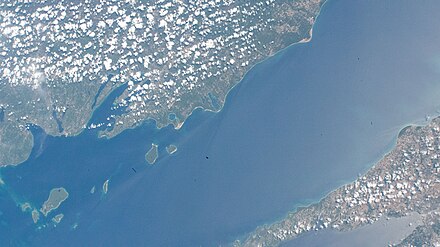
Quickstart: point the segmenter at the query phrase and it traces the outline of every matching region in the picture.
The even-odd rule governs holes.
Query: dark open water
[[[2,177],[5,182],[0,193],[0,245],[19,244],[38,246],[128,246],[211,246],[227,243],[253,230],[260,224],[271,222],[283,216],[297,205],[315,201],[345,182],[353,180],[359,173],[363,172],[392,147],[399,129],[409,123],[423,123],[427,114],[435,115],[440,106],[440,38],[438,15],[440,2],[432,1],[365,1],[331,0],[324,8],[314,29],[312,42],[293,46],[255,67],[229,95],[223,110],[219,114],[196,111],[178,132],[169,127],[158,131],[151,122],[133,130],[129,130],[110,140],[96,138],[96,131],[87,131],[76,137],[49,137],[35,129],[37,142],[30,160],[16,167],[1,169]],[[71,195],[51,216],[62,212],[66,216],[55,228],[44,219],[34,226],[30,214],[21,212],[16,203],[28,202],[39,208],[47,198],[51,188],[64,186]],[[159,144],[160,157],[154,166],[147,166],[144,156],[153,143]],[[169,144],[175,144],[180,149],[173,156],[166,155],[165,146]],[[110,178],[108,195],[101,194],[102,183]],[[101,117],[108,109],[104,107],[95,114]],[[98,187],[95,194],[88,193],[93,185]]]

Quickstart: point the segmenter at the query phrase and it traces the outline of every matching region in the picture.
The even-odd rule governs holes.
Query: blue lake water
[[[400,128],[409,123],[423,123],[426,115],[435,115],[440,108],[440,43],[437,18],[440,3],[433,1],[365,1],[331,0],[325,6],[315,26],[311,42],[290,47],[251,70],[236,88],[232,90],[222,111],[216,114],[197,110],[178,132],[170,127],[159,130],[151,122],[132,130],[128,130],[110,140],[96,138],[97,131],[87,131],[76,137],[50,137],[35,129],[36,143],[30,159],[19,166],[0,169],[5,184],[0,188],[0,245],[65,246],[137,246],[213,246],[227,243],[243,236],[260,225],[280,218],[297,206],[315,201],[345,182],[350,181],[369,167],[391,148]],[[50,189],[62,186],[69,190],[69,197],[50,217],[62,212],[66,217],[54,228],[45,218],[35,225],[29,213],[22,213],[15,203],[29,202],[38,209],[48,196]],[[147,165],[144,156],[153,142],[159,145],[159,158],[154,166]],[[171,156],[166,154],[165,147],[174,143],[179,150]],[[102,118],[109,110],[105,102],[94,118]],[[102,184],[110,178],[108,194],[102,194]],[[94,195],[89,192],[94,185],[97,190]]]

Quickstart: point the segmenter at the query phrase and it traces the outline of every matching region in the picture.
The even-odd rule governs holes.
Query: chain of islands
[[[17,165],[27,160],[32,150],[34,138],[30,126],[38,126],[51,136],[72,136],[91,129],[99,129],[99,137],[112,138],[127,129],[135,128],[148,120],[154,120],[158,129],[172,124],[178,130],[196,108],[212,111],[221,111],[228,93],[253,66],[290,45],[311,40],[312,28],[325,0],[197,0],[193,1],[167,0],[138,1],[134,0],[36,0],[0,1],[0,166]],[[440,118],[435,118],[427,126],[410,126],[400,132],[395,148],[365,174],[329,194],[319,202],[296,210],[277,222],[259,227],[245,238],[234,242],[234,246],[277,246],[308,232],[329,229],[348,231],[373,223],[384,217],[402,217],[416,212],[422,219],[422,223],[396,246],[427,246],[431,243],[440,243],[439,193],[440,189]],[[70,196],[66,189],[60,187],[51,190],[48,198],[39,209],[26,202],[20,206],[22,211],[30,213],[35,224],[40,220],[40,212],[45,218]],[[114,92],[118,92],[104,121],[90,122],[93,114]],[[153,143],[150,150],[146,150],[145,161],[153,165],[158,157],[158,145]],[[65,214],[59,213],[51,219],[54,224],[60,223]],[[174,154],[178,147],[171,144],[165,147],[168,154]],[[104,194],[108,193],[109,179],[101,186]],[[89,193],[96,192],[94,186]]]

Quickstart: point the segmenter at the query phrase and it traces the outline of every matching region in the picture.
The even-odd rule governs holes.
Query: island
[[[171,155],[172,154],[173,154],[177,151],[177,147],[174,145],[172,144],[166,147],[166,149],[167,153]]]
[[[28,202],[24,202],[26,203],[21,204],[21,207],[20,205],[22,212],[26,212],[31,210],[32,208],[31,204]]]
[[[63,218],[64,216],[65,215],[61,213],[59,214],[58,214],[52,218],[52,220],[55,224],[59,224]]]
[[[39,221],[40,217],[40,213],[37,211],[39,210],[33,209],[31,213],[32,219],[34,223],[37,223]]]
[[[44,202],[40,211],[44,216],[46,216],[52,211],[58,208],[61,204],[63,202],[68,198],[69,194],[65,188],[61,187],[59,188],[55,188],[51,190],[48,199]]]
[[[94,194],[96,189],[94,185],[90,190],[90,194]]]
[[[153,143],[151,146],[151,147],[147,153],[146,152],[145,158],[147,162],[151,165],[155,163],[158,157],[158,145],[157,145]]]
[[[0,53],[0,166],[19,164],[28,159],[33,147],[32,127],[37,126],[50,136],[68,136],[77,135],[87,129],[99,128],[99,136],[111,138],[126,130],[140,125],[147,120],[154,120],[159,128],[172,124],[178,129],[197,107],[218,112],[223,106],[227,94],[253,66],[290,45],[310,40],[311,32],[324,0],[290,0],[182,1],[163,0],[141,1],[79,1],[59,0],[56,5],[51,1],[34,1],[24,4],[20,1],[0,1],[2,16]],[[108,99],[114,102],[106,118],[90,123],[91,116]]]
[[[244,240],[235,242],[234,246],[277,246],[286,241],[297,237],[309,231],[317,231],[328,228],[343,231],[349,231],[364,225],[371,224],[385,217],[401,217],[416,213],[422,217],[423,224],[419,226],[397,246],[422,246],[426,243],[431,243],[440,240],[440,173],[440,117],[433,119],[427,126],[408,126],[400,131],[396,145],[393,150],[384,156],[374,167],[351,183],[337,189],[315,204],[300,208],[290,213],[283,219],[272,224],[259,227]]]
[[[109,179],[107,179],[103,184],[102,186],[102,190],[104,194],[107,194],[108,193]],[[93,193],[94,191],[92,187]]]

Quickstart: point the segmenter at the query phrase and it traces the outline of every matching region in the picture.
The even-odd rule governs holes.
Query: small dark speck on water
[[[137,172],[134,168],[130,168],[136,173]]]
[[[373,125],[373,122],[371,120],[370,124]]]
[[[206,159],[209,159],[208,155],[207,157],[206,155]]]

